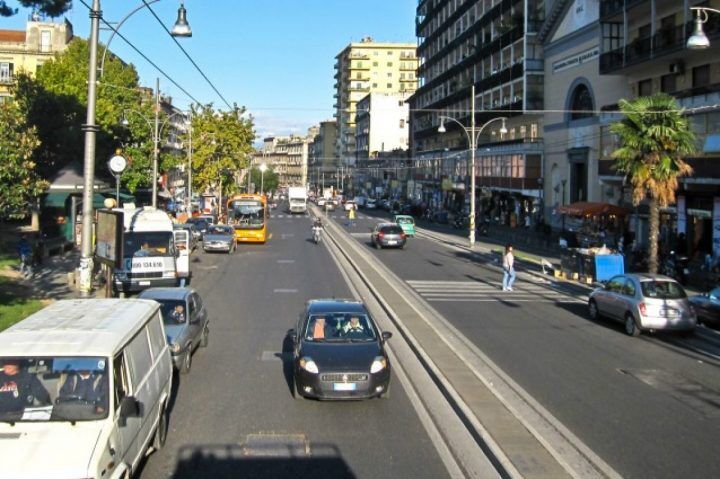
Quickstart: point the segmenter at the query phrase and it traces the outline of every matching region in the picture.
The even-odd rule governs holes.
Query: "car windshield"
[[[208,231],[207,234],[214,235],[230,235],[234,234],[234,230],[232,227],[226,226],[211,226]]]
[[[184,300],[175,300],[151,298],[147,299],[152,299],[160,303],[163,321],[166,326],[170,326],[182,324],[185,324],[187,317],[186,305]]]
[[[660,299],[681,299],[686,297],[686,293],[679,283],[672,281],[653,280],[651,281],[643,281],[640,283],[643,296],[647,298]]]
[[[44,422],[51,421],[81,421],[102,419],[107,417],[109,408],[107,366],[109,358],[101,357],[0,357],[0,420],[9,422],[24,421]]]
[[[364,314],[342,313],[328,313],[326,314],[311,315],[307,323],[303,336],[306,340],[316,342],[336,342],[373,341],[376,337],[376,333],[368,317]]]
[[[414,224],[414,222],[412,218],[403,217],[399,217],[398,219],[397,217],[397,223],[402,225],[403,224],[410,224],[410,225]]]
[[[125,257],[139,257],[162,256],[172,256],[172,240],[173,236],[171,232],[126,232],[124,235],[124,248],[123,252]]]
[[[381,227],[381,231],[385,234],[399,234],[403,233],[402,229],[400,227],[396,226],[383,226],[385,227]]]

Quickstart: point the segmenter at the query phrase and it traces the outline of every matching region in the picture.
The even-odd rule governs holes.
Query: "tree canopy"
[[[251,171],[251,182],[254,184],[256,193],[261,191],[261,186],[264,193],[275,191],[277,189],[279,182],[279,177],[277,173],[275,173],[273,169],[269,167],[263,174],[258,167],[253,167]]]
[[[17,0],[17,3],[26,8],[32,8],[40,13],[45,14],[51,17],[57,17],[66,12],[72,5],[72,0]],[[0,0],[0,16],[11,16],[17,13],[17,8],[14,8],[9,5],[7,0]]]
[[[27,216],[30,210],[30,206],[37,197],[48,187],[48,183],[40,178],[36,171],[36,164],[33,157],[36,149],[40,144],[36,129],[28,124],[27,119],[20,105],[12,102],[0,103],[0,129],[3,133],[0,137],[0,217],[7,218],[21,218]]]

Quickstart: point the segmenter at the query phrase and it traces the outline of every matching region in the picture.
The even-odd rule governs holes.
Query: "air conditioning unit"
[[[684,63],[682,62],[674,62],[669,65],[669,72],[672,73],[676,74],[680,74],[684,73]]]

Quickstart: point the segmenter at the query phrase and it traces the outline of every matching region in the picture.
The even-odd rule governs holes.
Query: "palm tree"
[[[624,172],[632,187],[634,205],[648,199],[650,215],[649,228],[649,272],[656,273],[658,269],[658,249],[659,215],[660,208],[674,203],[679,177],[692,174],[692,169],[682,158],[695,152],[695,136],[689,126],[689,121],[677,104],[674,98],[664,94],[649,97],[640,97],[632,101],[620,100],[619,107],[625,117],[611,126],[611,131],[617,135],[622,146],[613,152],[616,171]]]

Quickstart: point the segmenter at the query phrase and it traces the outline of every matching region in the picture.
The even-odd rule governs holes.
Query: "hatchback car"
[[[415,222],[413,217],[409,215],[395,215],[393,219],[396,224],[399,225],[407,236],[415,236],[416,233],[415,228]]]
[[[402,249],[406,243],[407,235],[400,226],[395,223],[379,223],[372,229],[371,236],[371,242],[377,249],[381,249],[384,247],[396,247]]]
[[[193,352],[198,346],[207,347],[209,343],[209,322],[207,310],[199,294],[193,288],[150,288],[143,291],[138,295],[138,299],[150,299],[160,303],[166,336],[171,353],[174,367],[182,373],[187,373],[191,370]]]
[[[716,287],[709,292],[690,297],[689,300],[696,312],[698,321],[708,325],[716,326],[720,326],[720,287]]]
[[[235,237],[235,231],[232,226],[224,225],[212,225],[208,230],[204,237],[203,244],[203,248],[205,252],[218,251],[223,251],[229,254],[236,251],[237,245]]]
[[[193,224],[199,234],[198,240],[202,241],[203,237],[210,225],[210,224],[207,220],[197,217],[192,217],[187,219],[186,224]]]
[[[696,315],[682,286],[670,277],[654,274],[629,274],[613,276],[605,286],[592,292],[589,298],[589,312],[591,319],[595,320],[602,316],[623,322],[627,335],[638,336],[642,331],[653,330],[672,330],[692,332],[696,325]]]
[[[384,348],[385,343],[392,335],[389,331],[381,332],[362,302],[347,300],[329,299],[309,301],[294,330],[289,331],[294,343],[293,355],[294,369],[294,393],[296,398],[307,397],[322,399],[359,399],[388,396],[389,391],[390,363]]]

